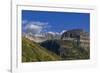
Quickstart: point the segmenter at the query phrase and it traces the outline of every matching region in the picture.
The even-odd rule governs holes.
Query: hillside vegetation
[[[22,37],[22,62],[36,62],[40,61],[38,62],[43,61],[51,61],[66,60],[74,60],[85,59],[89,59],[90,57],[90,52],[85,50],[85,49],[80,46],[78,46],[75,42],[68,40],[49,40],[39,43],[37,43],[28,39],[29,38]]]
[[[61,60],[61,57],[57,55],[53,52],[49,51],[45,48],[44,48],[38,44],[24,37],[22,37],[22,62],[30,62],[43,61],[52,61]]]

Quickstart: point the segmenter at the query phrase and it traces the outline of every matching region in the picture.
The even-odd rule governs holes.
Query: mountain
[[[63,33],[58,33],[50,32],[42,34],[32,35],[34,34],[24,34],[24,36],[22,38],[22,61],[24,62],[45,61],[51,61],[66,60],[74,60],[85,59],[89,59],[90,57],[90,46],[89,37],[89,33],[85,31],[82,29],[75,29],[71,30],[65,30],[61,32]]]
[[[63,30],[59,33],[62,35],[63,33],[67,31],[68,30]]]
[[[23,36],[25,36],[25,37],[38,43],[41,42],[48,40],[59,39],[59,40],[62,39],[68,39],[66,38],[71,39],[74,37],[75,38],[79,37],[80,39],[80,36],[83,36],[83,39],[85,36],[85,39],[89,40],[89,33],[85,32],[85,30],[81,29],[73,29],[71,30],[62,30],[59,34],[58,32],[54,32],[50,31],[48,32],[37,34],[28,33],[24,33]]]
[[[25,37],[37,43],[42,42],[48,39],[42,34],[37,34],[35,35],[28,33],[24,34],[23,37]]]
[[[60,33],[56,32],[49,32],[45,33],[45,36],[47,40],[60,39],[61,36]]]
[[[61,36],[62,39],[67,38],[75,38],[83,36],[84,37],[89,38],[89,33],[82,29],[71,29],[73,30],[64,31]]]
[[[47,40],[60,39],[61,37],[61,35],[59,33],[55,32],[46,32],[48,33],[37,34],[25,33],[23,33],[23,37],[25,37],[37,43],[39,43]]]
[[[55,53],[59,56],[62,57],[62,60],[72,60],[85,59],[89,59],[89,55],[90,57],[89,52],[90,51],[87,51],[81,47],[78,46],[77,43],[76,43],[71,40],[46,40],[48,41],[41,42],[41,46],[49,50],[50,51],[54,52]]]
[[[89,51],[90,47],[90,39],[89,32],[84,31],[86,30],[80,29],[71,29],[73,30],[69,30],[63,33],[61,37],[62,40],[71,40],[77,43],[77,45],[83,48],[84,50]]]
[[[28,39],[29,38],[22,37],[22,62],[31,62],[44,61],[52,61],[61,60],[61,57],[50,51],[44,48],[38,44]]]

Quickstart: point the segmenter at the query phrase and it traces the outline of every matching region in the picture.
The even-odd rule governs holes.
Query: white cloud
[[[37,25],[31,24],[32,25],[27,25],[25,28],[25,30],[29,33],[30,32],[34,34],[40,33],[42,29],[42,27]]]
[[[23,20],[22,23],[23,24],[25,24],[29,22],[27,20]]]
[[[25,27],[22,28],[28,33],[37,34],[41,33],[42,30],[48,26],[48,23],[40,22],[28,22]]]
[[[48,25],[48,23],[47,22],[43,23],[45,22],[31,22],[31,24],[34,24],[39,26]]]

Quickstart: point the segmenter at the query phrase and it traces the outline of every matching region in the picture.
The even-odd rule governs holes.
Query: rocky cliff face
[[[62,58],[62,60],[73,60],[78,59],[76,60],[81,59],[89,59],[89,55],[90,57],[89,52],[90,51],[86,51],[84,48],[77,45],[75,45],[77,44],[70,40],[46,40],[48,41],[41,42],[40,45],[48,50],[53,52]]]
[[[86,32],[82,29],[72,29],[74,30],[69,30],[63,33],[61,37],[62,40],[71,40],[77,43],[77,45],[85,49],[86,50],[90,49],[89,48],[90,41],[88,40],[90,40],[89,37],[89,33]]]
[[[88,39],[89,38],[89,34],[82,29],[72,29],[74,30],[69,30],[63,33],[61,37],[61,39],[65,39],[70,38],[80,39],[82,37],[80,36],[85,37]]]
[[[42,35],[38,35],[28,34],[24,34],[23,36],[37,43],[39,43],[47,40],[47,38],[46,37]]]

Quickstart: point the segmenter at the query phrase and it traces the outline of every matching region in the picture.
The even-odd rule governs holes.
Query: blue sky
[[[26,10],[22,10],[22,31],[25,32],[31,32],[35,33],[48,32],[50,31],[55,32],[59,32],[59,33],[64,30],[77,29],[83,29],[88,32],[90,32],[90,14],[88,13],[83,13],[67,12],[56,12],[40,11],[36,11]]]

